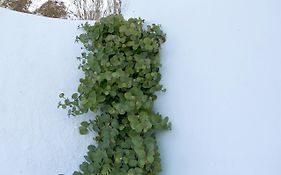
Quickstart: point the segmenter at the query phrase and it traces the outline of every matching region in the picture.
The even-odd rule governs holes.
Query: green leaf
[[[75,92],[72,96],[72,99],[77,99],[78,98],[78,94],[76,93]]]
[[[75,175],[82,175],[82,173],[76,171],[72,174]]]
[[[82,126],[80,126],[79,129],[80,134],[82,135],[86,135],[88,133],[88,129],[86,127]]]
[[[81,123],[81,127],[82,126],[86,128],[90,125],[90,123],[86,121],[85,121]]]
[[[70,105],[70,103],[71,103],[69,99],[66,99],[65,102],[66,105]]]
[[[123,33],[127,31],[127,29],[125,25],[124,25],[119,28],[119,32]]]
[[[62,93],[58,95],[60,96],[58,97],[63,98],[64,97],[64,93]]]

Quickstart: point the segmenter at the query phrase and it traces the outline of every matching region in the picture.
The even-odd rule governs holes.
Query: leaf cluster
[[[58,106],[68,110],[68,114],[74,116],[83,114],[90,111],[101,113],[92,120],[82,122],[79,128],[81,134],[86,134],[90,131],[96,132],[96,145],[90,145],[85,160],[80,166],[80,171],[76,171],[73,175],[156,175],[160,173],[161,169],[160,156],[155,135],[158,131],[170,129],[170,123],[168,119],[153,111],[153,105],[157,97],[155,93],[164,89],[160,83],[161,77],[159,70],[161,66],[159,53],[161,44],[165,42],[165,35],[162,31],[159,25],[152,25],[144,26],[144,20],[135,18],[125,20],[122,15],[112,15],[104,18],[92,25],[86,23],[80,27],[86,32],[77,37],[77,41],[81,42],[87,50],[81,54],[79,67],[84,73],[84,77],[80,79],[80,84],[77,91],[70,98],[66,98],[64,94],[59,94],[62,99]]]

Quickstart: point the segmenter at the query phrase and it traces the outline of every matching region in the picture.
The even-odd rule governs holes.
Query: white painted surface
[[[61,91],[66,91],[68,95],[75,90],[78,85],[78,79],[81,74],[77,70],[78,62],[75,58],[80,55],[80,46],[74,43],[75,37],[78,34],[77,27],[81,22],[77,21],[59,20],[23,14],[4,9],[0,9],[0,17],[1,21],[0,34],[0,93],[1,91],[0,103],[0,175],[58,175],[60,172],[69,175],[75,170],[77,170],[79,165],[84,159],[88,144],[92,143],[91,136],[80,136],[78,132],[78,126],[83,117],[79,118],[68,118],[66,111],[57,109],[57,105],[59,100],[58,95]]]
[[[164,169],[162,175],[281,175],[281,31],[281,1],[275,0],[186,0],[167,1],[163,0],[131,0],[124,3],[124,12],[126,16],[141,16],[149,22],[161,23],[168,36],[168,40],[163,49],[163,83],[168,89],[167,93],[160,96],[156,109],[165,115],[169,115],[173,123],[173,131],[159,135]],[[67,118],[65,112],[56,109],[58,99],[57,94],[62,91],[72,92],[77,87],[79,74],[76,69],[77,65],[75,57],[79,55],[80,49],[73,41],[78,32],[75,27],[81,22],[57,20],[18,14],[18,13],[0,9],[1,26],[0,31],[0,91],[2,92],[0,100],[0,175],[54,175],[60,173],[69,174],[78,167],[86,151],[86,147],[91,141],[90,136],[79,136],[77,129],[80,118]]]

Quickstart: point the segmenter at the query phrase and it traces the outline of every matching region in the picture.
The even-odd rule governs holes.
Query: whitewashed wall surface
[[[163,170],[162,175],[281,175],[281,5],[281,0],[152,0],[131,0],[123,2],[123,14],[127,17],[141,17],[147,19],[148,23],[161,23],[169,38],[162,48],[162,67],[163,82],[168,92],[160,95],[155,109],[165,115],[169,116],[173,124],[173,130],[159,135],[159,142],[162,156]],[[83,116],[79,118],[68,118],[65,111],[57,109],[58,95],[62,90],[68,94],[76,90],[81,73],[77,69],[78,62],[75,58],[80,54],[80,46],[74,43],[75,36],[81,32],[76,27],[82,22],[41,17],[0,9],[0,170],[0,175],[54,175],[61,174],[70,175],[84,159],[88,144],[92,143],[92,135],[80,136],[78,130],[79,122],[90,116]]]

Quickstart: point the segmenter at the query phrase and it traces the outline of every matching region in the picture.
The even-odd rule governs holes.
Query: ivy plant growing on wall
[[[90,131],[96,132],[95,140],[96,144],[90,145],[85,160],[80,166],[80,170],[73,173],[73,175],[158,175],[161,171],[160,155],[157,144],[156,135],[157,132],[170,129],[170,123],[167,117],[163,117],[152,109],[154,102],[157,98],[156,91],[165,91],[160,83],[161,75],[159,71],[161,66],[159,53],[161,44],[165,42],[165,35],[162,31],[159,25],[144,25],[144,20],[140,19],[132,18],[125,20],[122,15],[112,15],[104,18],[92,25],[87,23],[81,26],[85,32],[76,38],[83,44],[86,51],[79,57],[80,63],[79,67],[84,73],[84,77],[80,79],[80,84],[78,88],[78,92],[73,94],[69,99],[62,92],[59,96],[63,100],[59,103],[59,107],[68,110],[68,114],[74,116],[84,114],[90,111],[98,114],[92,120],[82,122],[80,128],[80,134],[86,134]]]

